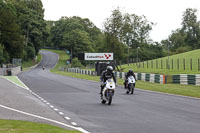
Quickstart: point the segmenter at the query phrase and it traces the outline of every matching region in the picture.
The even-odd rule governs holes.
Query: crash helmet
[[[113,71],[113,67],[111,66],[107,66],[106,71],[107,69],[107,71],[112,73]]]
[[[128,72],[128,73],[133,74],[133,70],[131,68]]]

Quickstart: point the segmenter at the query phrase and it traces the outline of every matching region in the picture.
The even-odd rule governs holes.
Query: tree
[[[182,31],[186,34],[186,38],[185,40],[187,45],[188,45],[194,48],[200,48],[200,22],[198,21],[197,20],[197,9],[188,8],[183,14],[182,29]]]
[[[88,52],[92,52],[97,51],[102,44],[101,45],[101,40],[103,35],[99,29],[88,19],[83,19],[79,17],[73,16],[75,17],[62,17],[60,20],[56,21],[54,27],[53,25],[50,34],[50,39],[55,47],[59,48],[64,49],[72,50],[73,56],[74,57],[75,57],[79,54],[77,53]]]
[[[13,6],[8,3],[7,3],[4,1],[0,0],[0,36],[0,42],[4,47],[5,52],[3,53],[8,53],[10,58],[11,61],[14,58],[22,58],[23,56],[23,42],[24,40],[22,34],[21,36],[21,31],[19,26],[16,21],[16,18],[17,20],[15,9],[14,11]]]

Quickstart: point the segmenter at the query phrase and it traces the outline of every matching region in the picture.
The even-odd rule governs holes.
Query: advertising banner
[[[106,60],[104,61],[109,60],[113,60],[113,53],[85,53],[85,58],[83,59],[88,60]]]

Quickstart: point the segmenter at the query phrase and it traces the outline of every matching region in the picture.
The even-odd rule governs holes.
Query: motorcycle
[[[135,78],[133,76],[129,76],[127,80],[128,80],[127,85],[128,85],[126,94],[129,94],[131,92],[132,95],[134,93],[135,83]]]
[[[116,85],[115,87],[115,81],[114,83],[113,79],[109,79],[105,82],[105,86],[102,93],[103,95],[102,94],[102,99],[101,103],[104,104],[107,102],[108,102],[108,105],[111,105],[113,96],[114,96],[115,89]]]

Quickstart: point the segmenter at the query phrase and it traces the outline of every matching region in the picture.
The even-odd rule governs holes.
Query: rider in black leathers
[[[116,79],[113,72],[113,67],[111,66],[107,66],[107,69],[106,70],[102,72],[100,79],[101,83],[102,81],[101,87],[101,91],[100,89],[101,98],[102,96],[103,88],[105,87],[105,83],[107,79],[112,78],[113,78],[113,79],[116,84]]]
[[[136,80],[135,74],[134,74],[133,70],[130,69],[125,76],[124,88],[127,88],[128,77],[132,75],[135,79]]]

